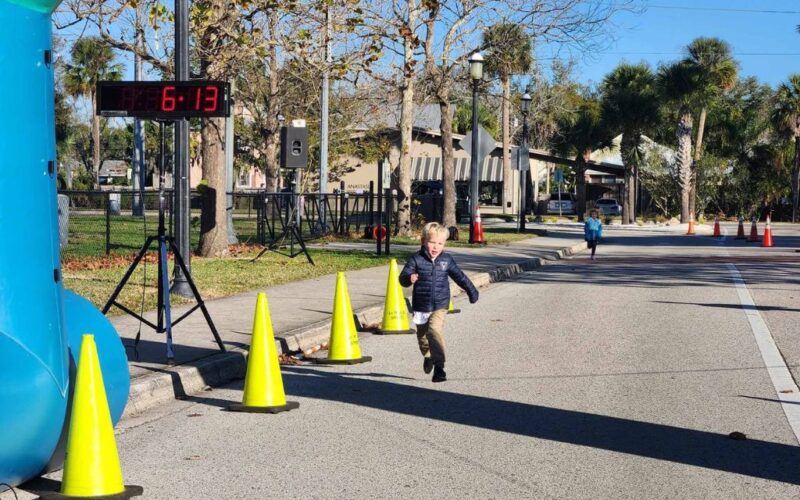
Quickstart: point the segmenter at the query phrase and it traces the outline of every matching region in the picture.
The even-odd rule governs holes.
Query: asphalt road
[[[241,382],[165,406],[159,412],[121,423],[117,439],[126,482],[144,486],[146,498],[355,498],[800,498],[800,447],[767,370],[731,272],[739,271],[777,345],[796,376],[800,350],[795,325],[800,307],[799,253],[800,237],[787,229],[782,248],[764,249],[731,240],[609,231],[593,262],[584,254],[483,290],[478,305],[457,301],[463,312],[447,318],[448,382],[435,385],[423,374],[414,336],[361,337],[362,350],[375,361],[351,367],[284,366],[284,382],[289,399],[301,402],[300,409],[277,415],[229,413],[222,408],[241,399]],[[745,441],[728,438],[730,432],[745,433]]]

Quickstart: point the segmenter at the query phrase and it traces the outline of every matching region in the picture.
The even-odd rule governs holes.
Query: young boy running
[[[412,299],[413,321],[417,326],[417,334],[420,351],[424,357],[423,370],[427,374],[433,370],[432,382],[442,382],[446,381],[445,364],[445,347],[443,335],[444,321],[450,301],[450,286],[448,278],[452,278],[468,295],[470,303],[478,302],[479,292],[450,255],[443,251],[449,231],[443,226],[434,222],[425,225],[422,232],[422,248],[408,260],[399,277],[400,284],[405,287],[414,286]]]

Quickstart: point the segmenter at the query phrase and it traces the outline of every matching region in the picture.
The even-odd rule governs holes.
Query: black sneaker
[[[433,369],[434,365],[433,364],[433,360],[429,357],[425,357],[423,363],[423,370],[425,374],[430,374]]]
[[[434,370],[434,373],[432,378],[432,382],[436,383],[439,382],[443,382],[447,380],[446,373],[443,368],[437,366]]]

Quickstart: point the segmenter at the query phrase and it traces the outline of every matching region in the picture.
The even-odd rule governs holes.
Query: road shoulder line
[[[743,310],[749,322],[751,329],[783,410],[790,426],[796,438],[800,444],[800,392],[776,344],[766,323],[759,312],[748,289],[744,280],[735,265],[730,263],[726,265],[731,275]]]

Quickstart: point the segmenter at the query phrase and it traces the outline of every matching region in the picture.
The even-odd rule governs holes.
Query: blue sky
[[[760,81],[775,86],[785,80],[793,72],[800,73],[800,34],[795,30],[800,21],[800,0],[642,0],[642,4],[648,6],[644,13],[639,15],[624,13],[614,18],[616,39],[604,50],[578,61],[574,76],[583,83],[599,83],[603,77],[621,62],[649,62],[653,67],[659,63],[679,59],[685,46],[698,36],[711,36],[723,39],[731,45],[742,76],[755,76]],[[759,12],[754,11],[781,11],[781,13]]]

